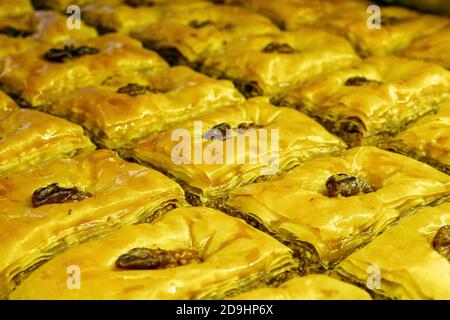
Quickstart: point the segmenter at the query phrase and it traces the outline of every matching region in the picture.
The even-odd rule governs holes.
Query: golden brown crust
[[[87,240],[106,235],[122,226],[141,221],[169,204],[179,206],[183,198],[183,192],[177,184],[159,173],[135,164],[128,163],[121,159],[113,151],[102,150],[81,154],[71,159],[54,160],[21,172],[0,177],[0,224],[2,229],[0,250],[2,258],[0,265],[0,292],[2,297],[16,285],[14,281],[19,282],[22,277],[21,273],[50,258],[59,252]],[[64,188],[75,188],[92,196],[77,201],[64,203],[46,204],[36,207],[32,207],[32,195],[40,188],[46,187],[55,183]]]
[[[168,213],[152,224],[144,224],[126,227],[104,239],[92,241],[78,246],[58,256],[31,274],[9,298],[13,299],[222,299],[227,296],[262,285],[286,274],[294,272],[295,266],[290,250],[272,238],[236,219],[214,210],[205,208],[179,208]],[[116,260],[133,248],[140,248],[173,250],[188,249],[197,251],[202,256],[202,262],[163,269],[126,270],[116,268]],[[67,265],[77,265],[81,272],[81,286],[79,290],[71,290],[66,287]],[[108,282],[108,290],[104,290],[104,284]],[[50,272],[51,278],[46,277]]]
[[[167,68],[166,63],[156,53],[143,49],[139,42],[125,36],[114,34],[87,40],[71,40],[70,44],[76,48],[85,47],[94,48],[99,52],[71,59],[64,62],[56,62],[45,60],[44,55],[52,49],[62,50],[64,46],[60,44],[56,45],[47,45],[37,50],[6,57],[0,60],[0,68],[1,72],[0,81],[3,87],[32,106],[39,106],[75,89],[89,85],[102,83],[108,76],[130,74],[140,71],[145,71],[157,68]]]
[[[9,16],[16,16],[32,12],[33,8],[30,0],[17,0],[13,1],[9,0],[0,0],[0,17],[3,18]]]
[[[231,192],[227,206],[257,220],[269,232],[293,248],[297,246],[296,242],[303,242],[313,247],[310,256],[300,253],[306,260],[301,268],[307,270],[310,266],[315,267],[317,255],[321,264],[326,267],[334,264],[385,229],[388,225],[414,208],[444,198],[450,194],[450,177],[426,165],[406,157],[371,147],[360,147],[345,151],[341,157],[320,158],[304,163],[285,175],[271,181],[246,186]],[[363,179],[371,186],[374,191],[357,195],[332,197],[327,192],[326,183],[331,175],[343,173]]]
[[[448,300],[450,296],[450,288],[448,284],[450,280],[450,264],[448,260],[433,248],[432,243],[436,234],[441,227],[450,224],[449,203],[436,207],[423,209],[413,215],[402,220],[391,229],[379,236],[372,242],[365,247],[355,252],[337,266],[336,272],[343,277],[364,285],[368,276],[368,270],[377,270],[380,280],[379,287],[374,283],[372,289],[376,294],[395,299],[429,299]]]

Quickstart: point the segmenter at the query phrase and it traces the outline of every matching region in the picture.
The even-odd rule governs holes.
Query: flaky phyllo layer
[[[154,166],[179,180],[204,203],[214,198],[223,197],[231,190],[254,181],[259,178],[269,178],[294,167],[303,161],[326,154],[333,154],[344,149],[345,145],[340,139],[330,134],[321,126],[300,112],[286,108],[278,108],[270,104],[263,98],[253,98],[243,104],[221,109],[192,120],[176,125],[166,132],[154,135],[125,151],[123,155],[136,159],[144,164]],[[215,138],[216,133],[221,138]]]
[[[81,242],[103,236],[123,226],[158,217],[167,207],[172,208],[179,206],[183,199],[183,191],[177,184],[159,173],[141,166],[129,163],[121,159],[112,151],[102,150],[88,153],[83,153],[71,159],[54,160],[24,171],[0,177],[0,226],[1,230],[0,261],[0,294],[3,298],[17,285],[28,272],[60,252]]]
[[[258,286],[276,284],[295,273],[295,263],[292,257],[292,251],[271,237],[249,226],[241,220],[232,218],[220,212],[205,208],[179,208],[168,213],[153,223],[126,227],[106,238],[82,244],[58,256],[34,272],[10,297],[14,299],[220,299]],[[80,289],[72,291],[66,287],[67,265],[76,265],[81,272]],[[46,276],[52,274],[51,280]]]
[[[335,272],[348,280],[362,284],[371,283],[371,288],[376,294],[395,299],[441,299],[446,300],[450,299],[450,204],[447,203],[437,207],[422,209],[414,215],[401,221],[391,229],[379,236],[365,247],[351,255],[336,267]],[[371,265],[373,271],[367,273]],[[377,271],[378,279],[373,278]]]
[[[229,81],[212,79],[183,66],[179,66],[141,75],[111,78],[99,85],[85,87],[57,99],[52,103],[45,106],[45,110],[53,114],[64,117],[85,127],[98,145],[114,149],[121,148],[136,142],[154,133],[168,129],[173,124],[191,119],[223,107],[240,103],[246,100]]]
[[[332,266],[359,247],[372,239],[398,218],[410,213],[412,209],[434,202],[444,201],[450,193],[450,177],[426,165],[406,157],[371,147],[360,147],[345,151],[341,157],[328,157],[306,162],[285,175],[271,181],[246,186],[231,192],[226,206],[229,213],[241,217],[277,238],[292,248],[297,254],[302,271],[307,273]]]

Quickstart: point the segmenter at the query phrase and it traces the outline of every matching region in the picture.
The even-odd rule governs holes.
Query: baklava
[[[439,64],[444,67],[450,70],[450,27],[441,30],[428,36],[420,38],[412,43],[412,44],[402,51],[401,54],[402,55],[409,58],[420,59],[431,62]]]
[[[261,288],[232,297],[231,300],[370,300],[371,298],[367,292],[357,287],[322,274],[316,274],[300,277],[296,277],[282,284],[276,288]]]
[[[450,72],[440,66],[420,61],[391,56],[389,57],[373,57],[365,60],[359,65],[317,77],[306,84],[298,87],[289,92],[281,101],[281,105],[294,107],[316,118],[331,131],[341,137],[352,146],[371,144],[377,145],[389,136],[397,133],[407,125],[421,116],[438,109],[440,103],[450,97]]]
[[[67,27],[67,17],[58,13],[50,11],[34,11],[36,12],[17,17],[3,18],[0,22],[0,40],[2,44],[0,48],[0,57],[9,54],[14,54],[34,49],[42,43],[56,43],[70,39],[86,39],[96,37],[97,33],[95,29],[87,26],[80,22],[80,27],[75,29],[71,29]]]
[[[261,96],[274,96],[287,90],[291,87],[307,81],[316,75],[346,67],[359,62],[359,58],[345,39],[324,31],[304,27],[291,32],[282,32],[274,34],[254,36],[232,41],[225,46],[224,50],[210,55],[206,60],[203,66],[202,71],[215,77],[231,79],[246,97]]]
[[[234,105],[245,101],[244,97],[235,89],[232,83],[224,80],[215,80],[183,66],[178,66],[144,76],[112,78],[107,80],[104,84],[85,87],[62,97],[45,107],[46,111],[69,119],[84,126],[92,136],[97,145],[113,149],[121,148],[146,137],[151,133],[168,129],[172,124],[196,117],[221,107]]]
[[[4,119],[6,117],[12,112],[18,109],[18,107],[14,101],[11,98],[1,91],[0,92],[0,121]]]
[[[35,8],[40,9],[50,9],[65,12],[69,6],[74,5],[82,7],[88,4],[93,3],[105,5],[117,5],[123,2],[133,2],[133,0],[31,0]]]
[[[131,36],[141,41],[145,47],[156,51],[172,65],[183,64],[198,68],[207,57],[213,53],[222,50],[226,44],[234,39],[240,39],[252,35],[275,33],[279,30],[268,18],[240,7],[226,6],[206,6],[178,12],[172,12],[160,22],[151,24],[130,33]]]
[[[144,49],[139,42],[125,36],[113,34],[86,40],[71,40],[63,44],[46,45],[39,49],[11,56],[7,56],[0,60],[0,86],[22,106],[30,106],[37,107],[75,89],[94,84],[100,84],[110,76],[119,76],[148,71],[157,68],[167,68],[166,62],[154,52]]]
[[[433,33],[449,25],[450,20],[445,17],[423,14],[401,7],[389,6],[381,7],[379,19],[376,19],[376,11],[372,12],[368,11],[368,6],[356,6],[353,8],[348,8],[340,11],[338,7],[328,15],[326,15],[318,22],[315,25],[335,32],[347,38],[354,46],[359,54],[364,57],[373,55],[382,56],[397,52],[406,47],[414,40]]]
[[[178,299],[218,299],[263,285],[275,285],[295,274],[295,263],[290,250],[279,242],[239,220],[212,209],[204,208],[180,208],[169,212],[152,224],[143,224],[125,227],[104,239],[91,241],[64,252],[32,273],[11,295],[10,299]],[[71,288],[66,285],[68,277],[67,270],[68,266],[75,266],[81,271],[79,289]]]
[[[428,300],[432,299],[443,300],[450,300],[450,204],[447,203],[437,207],[426,208],[399,222],[396,226],[377,237],[374,241],[351,255],[336,267],[335,273],[349,281],[362,285],[368,285],[376,295],[386,298],[410,300],[415,299]]]
[[[331,268],[356,249],[368,242],[402,216],[409,215],[416,207],[448,201],[450,193],[450,177],[424,164],[404,156],[369,146],[349,149],[339,157],[328,157],[312,160],[300,165],[288,173],[270,181],[253,184],[232,191],[224,208],[229,214],[242,218],[252,225],[267,232],[293,249],[298,260],[300,273],[316,272],[327,268]]]
[[[19,109],[2,118],[0,111],[0,174],[5,174],[9,172],[28,168],[34,165],[42,163],[48,160],[74,156],[76,154],[82,151],[92,150],[96,148],[84,134],[82,127],[64,120],[38,111],[27,109]]]
[[[111,151],[102,150],[80,154],[74,158],[50,161],[30,169],[11,174],[0,178],[0,224],[1,228],[0,263],[0,297],[4,297],[19,284],[28,273],[61,251],[85,241],[104,236],[125,225],[155,219],[166,211],[180,205],[183,200],[183,191],[177,184],[156,171],[124,161]],[[92,252],[94,257],[105,251],[105,247],[99,252]]]
[[[0,18],[4,18],[8,16],[18,16],[24,14],[29,13],[33,11],[33,7],[31,4],[30,0],[0,0]]]
[[[155,167],[178,180],[185,189],[188,202],[194,205],[204,204],[215,207],[220,204],[230,190],[239,186],[250,183],[258,179],[266,179],[294,167],[303,161],[319,156],[341,152],[346,146],[341,140],[327,132],[324,128],[300,112],[287,108],[278,108],[268,103],[267,99],[259,97],[251,99],[244,104],[217,110],[193,120],[178,124],[165,132],[153,135],[124,151],[125,157],[134,159],[143,164]]]
[[[386,143],[385,148],[389,149],[394,151],[411,157],[423,162],[427,163],[450,175],[450,103],[443,104],[437,113],[425,116],[409,127],[404,131],[400,133],[394,138]]]

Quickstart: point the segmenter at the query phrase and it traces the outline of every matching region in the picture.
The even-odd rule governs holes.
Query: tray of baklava
[[[410,8],[358,0],[232,0],[218,1],[196,0],[0,0],[0,299],[178,299],[285,300],[450,299],[450,19],[443,14],[420,12]]]

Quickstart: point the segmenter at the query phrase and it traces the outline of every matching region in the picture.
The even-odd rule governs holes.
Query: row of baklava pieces
[[[359,147],[347,151],[340,157],[326,157],[307,162],[274,181],[257,183],[235,190],[222,208],[228,215],[210,208],[185,206],[183,190],[178,184],[156,171],[125,161],[109,150],[100,150],[81,154],[76,157],[50,161],[23,171],[0,177],[0,228],[2,232],[0,271],[0,296],[18,299],[220,299],[258,288],[262,288],[235,298],[254,299],[368,299],[368,294],[362,290],[324,275],[303,277],[308,274],[328,271],[331,275],[364,288],[377,297],[404,299],[449,299],[450,242],[450,219],[448,197],[450,193],[450,177],[409,158],[371,147]]]

